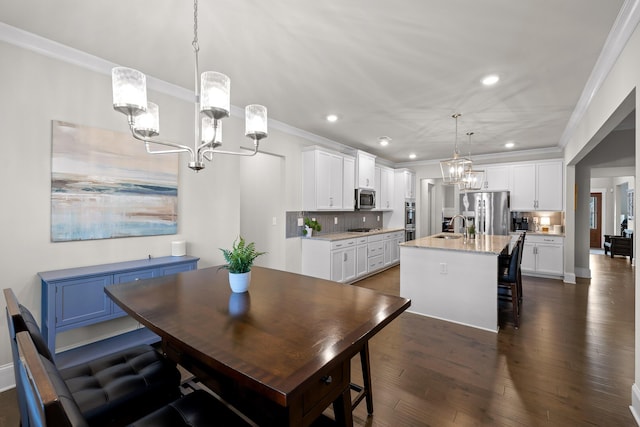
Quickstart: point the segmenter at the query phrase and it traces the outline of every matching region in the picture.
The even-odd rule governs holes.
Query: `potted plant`
[[[224,249],[220,248],[227,263],[227,264],[221,267],[229,270],[229,282],[233,292],[246,292],[249,286],[251,275],[251,267],[254,261],[257,257],[266,253],[256,251],[254,242],[246,243],[243,237],[239,236],[234,242],[231,249]]]
[[[475,239],[475,227],[473,223],[467,228],[468,235],[470,239]]]
[[[322,229],[320,224],[319,224],[317,220],[313,219],[307,217],[307,218],[304,219],[305,229],[303,230],[303,234],[308,237],[311,237],[314,230],[318,232]]]

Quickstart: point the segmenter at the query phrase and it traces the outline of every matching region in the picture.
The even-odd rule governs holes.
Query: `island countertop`
[[[458,251],[499,255],[511,241],[511,236],[499,235],[479,235],[474,239],[464,239],[461,234],[455,233],[442,233],[405,242],[400,244],[401,247]],[[444,235],[449,238],[436,237]]]

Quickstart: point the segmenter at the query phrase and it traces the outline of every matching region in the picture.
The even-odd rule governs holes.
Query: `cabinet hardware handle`
[[[323,376],[321,380],[326,384],[331,384],[332,382],[332,376],[330,375],[326,376]]]

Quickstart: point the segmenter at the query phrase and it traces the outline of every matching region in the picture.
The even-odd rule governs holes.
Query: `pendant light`
[[[466,170],[471,169],[472,164],[470,159],[464,157],[460,157],[457,144],[457,119],[461,116],[460,112],[452,115],[455,120],[455,141],[453,157],[452,158],[440,161],[441,170],[444,184],[455,184],[459,185],[464,179]]]
[[[461,183],[459,183],[459,189],[462,191],[468,191],[481,190],[484,183],[484,170],[474,170],[472,166],[471,159],[471,137],[475,132],[466,132],[469,139],[469,159],[470,161],[468,169],[464,172],[464,177]]]

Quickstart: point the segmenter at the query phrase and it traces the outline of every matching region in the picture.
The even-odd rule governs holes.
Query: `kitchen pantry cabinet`
[[[535,235],[527,234],[525,240],[521,268],[523,274],[528,275],[552,276],[559,277],[563,276],[563,248],[564,238],[560,236],[553,236]]]
[[[356,156],[356,171],[358,188],[375,189],[375,156],[371,154],[358,150]]]
[[[347,156],[328,150],[313,147],[303,151],[303,198],[303,210],[308,211],[331,210],[354,210],[353,202],[354,190],[353,183],[354,177],[351,177],[351,172],[353,157]]]
[[[381,166],[376,166],[376,209],[381,210],[393,210],[394,206],[395,184],[395,173],[393,169]]]
[[[113,303],[103,290],[105,286],[117,283],[122,283],[163,276],[196,269],[199,258],[187,256],[177,257],[170,256],[109,264],[42,272],[38,273],[41,279],[41,296],[42,306],[41,329],[51,353],[55,354],[56,333],[125,316],[126,313]],[[132,337],[145,329],[129,332]]]
[[[552,162],[547,162],[520,164],[516,164],[512,166],[511,175],[511,211],[559,211],[563,210],[563,190],[564,186],[562,161],[554,161]]]

